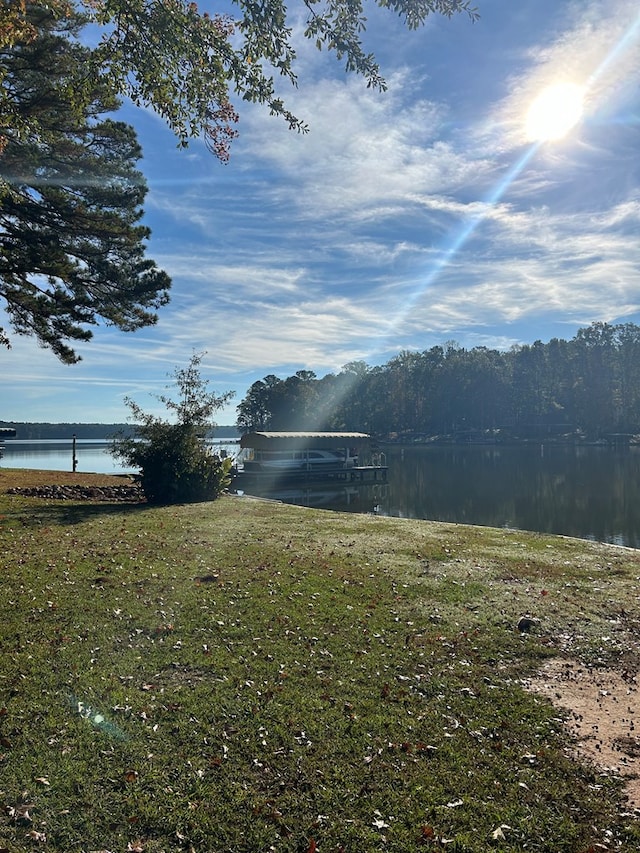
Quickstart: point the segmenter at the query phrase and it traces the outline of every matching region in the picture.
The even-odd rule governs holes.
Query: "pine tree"
[[[155,310],[168,301],[169,277],[144,255],[150,229],[139,224],[147,186],[136,165],[142,153],[132,127],[104,116],[119,106],[109,82],[90,72],[93,53],[75,39],[84,21],[75,13],[57,20],[47,8],[28,3],[26,12],[30,29],[0,49],[0,293],[13,332],[35,336],[42,345],[49,348],[66,364],[80,360],[70,343],[91,339],[91,326],[103,322],[129,332],[156,322]],[[0,343],[10,346],[8,332],[0,328]]]

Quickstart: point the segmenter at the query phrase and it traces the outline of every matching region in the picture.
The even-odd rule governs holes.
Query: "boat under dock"
[[[347,484],[356,486],[386,482],[388,470],[384,453],[372,452],[370,436],[364,433],[330,432],[255,432],[243,435],[240,442],[241,448],[238,467],[233,473],[232,488],[245,490],[258,486],[262,488],[282,484]]]

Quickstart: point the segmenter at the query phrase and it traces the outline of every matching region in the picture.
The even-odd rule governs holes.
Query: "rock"
[[[116,486],[101,486],[103,487],[80,485],[43,485],[34,487],[16,487],[8,489],[7,493],[52,500],[72,500],[76,501],[83,500],[103,502],[139,503],[144,500],[143,492],[138,485]]]

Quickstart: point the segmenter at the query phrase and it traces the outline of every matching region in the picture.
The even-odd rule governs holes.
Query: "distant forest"
[[[349,363],[339,373],[317,378],[313,372],[302,370],[284,380],[271,374],[254,383],[238,407],[238,426],[241,432],[256,430],[359,430],[383,437],[391,434],[432,436],[483,433],[500,430],[506,437],[523,438],[554,434],[579,434],[594,439],[617,433],[640,434],[640,326],[629,323],[618,325],[595,323],[578,331],[572,340],[553,339],[548,342],[515,346],[504,352],[479,346],[468,350],[451,343],[420,352],[403,351],[383,366],[371,367],[360,361]]]
[[[131,435],[135,433],[135,426],[131,424],[77,423],[47,423],[0,421],[0,428],[12,428],[16,430],[16,439],[29,440],[41,440],[70,439],[75,435],[77,439],[110,439],[116,434]],[[238,432],[234,426],[218,426],[212,434],[215,438],[238,437]]]
[[[450,342],[421,352],[404,351],[382,366],[369,367],[364,361],[349,362],[340,372],[319,378],[312,371],[302,370],[284,380],[271,374],[253,384],[239,405],[237,426],[216,426],[214,438],[237,437],[239,433],[257,430],[303,430],[362,431],[378,436],[460,436],[499,431],[504,437],[525,438],[564,434],[596,439],[616,434],[640,435],[640,326],[631,323],[616,325],[596,323],[579,330],[571,340],[556,339],[515,346],[504,352],[480,346],[468,350]],[[20,439],[109,438],[120,430],[130,433],[135,429],[131,424],[21,423],[0,420],[0,427],[14,427]]]

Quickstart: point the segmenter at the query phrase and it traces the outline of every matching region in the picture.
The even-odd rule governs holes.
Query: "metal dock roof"
[[[370,441],[370,437],[367,433],[355,432],[295,432],[291,431],[275,432],[258,431],[244,434],[241,438],[240,443],[241,448],[250,448],[262,450],[269,449],[276,450],[287,450],[305,448],[329,449],[341,447],[348,445],[360,445]]]

